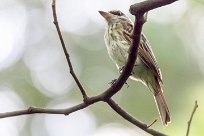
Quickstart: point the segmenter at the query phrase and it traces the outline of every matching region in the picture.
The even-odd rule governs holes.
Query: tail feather
[[[167,123],[170,123],[171,119],[170,118],[170,114],[166,101],[162,90],[160,90],[155,96],[155,98],[154,96],[157,106],[158,110],[160,114],[161,119],[163,123],[165,126],[169,124]]]

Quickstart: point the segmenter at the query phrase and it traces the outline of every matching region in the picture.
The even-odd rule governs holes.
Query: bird
[[[171,122],[169,109],[168,108],[163,91],[162,86],[163,83],[161,71],[159,67],[156,59],[154,55],[149,42],[144,34],[142,32],[140,39],[138,50],[137,58],[130,76],[131,79],[142,83],[149,88],[154,97],[160,117],[163,125],[166,126]],[[124,13],[119,10],[112,10],[110,11],[99,11],[100,15],[104,18],[107,23],[107,27],[105,31],[104,38],[105,44],[109,55],[111,59],[116,65],[117,69],[118,67],[119,72],[121,72],[121,70],[125,65],[127,61],[129,53],[129,49],[132,43],[134,25],[130,18],[127,17]]]

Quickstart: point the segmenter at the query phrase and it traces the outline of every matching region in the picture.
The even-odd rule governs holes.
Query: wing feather
[[[141,40],[138,51],[138,56],[143,63],[151,70],[152,70],[152,71],[159,80],[159,82],[160,80],[162,84],[163,83],[162,79],[162,75],[159,67],[157,62],[150,45],[147,39],[144,35],[143,33],[141,36]],[[123,23],[126,25],[123,25],[124,30],[123,34],[124,32],[124,38],[126,38],[126,39],[131,45],[132,41],[132,38],[133,26],[132,22],[127,22],[129,23]]]

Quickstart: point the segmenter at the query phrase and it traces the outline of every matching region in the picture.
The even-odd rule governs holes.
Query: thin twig
[[[186,136],[189,136],[190,128],[192,120],[197,108],[198,108],[197,100],[196,99],[194,107],[189,120],[187,124],[188,125],[187,128]]]
[[[66,57],[67,62],[70,70],[70,74],[71,74],[80,90],[83,97],[83,98],[85,102],[88,97],[85,91],[77,77],[73,69],[69,54],[66,48],[61,32],[58,22],[57,18],[56,9],[56,0],[53,0],[52,4],[53,16],[54,21],[53,23],[55,24],[59,38],[63,49],[64,53]]]
[[[152,123],[147,126],[149,128],[157,122],[157,119],[155,119]]]

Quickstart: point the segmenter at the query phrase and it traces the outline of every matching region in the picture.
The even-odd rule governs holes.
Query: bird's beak
[[[99,12],[101,15],[102,16],[108,21],[114,17],[114,15],[108,12],[100,11]]]

